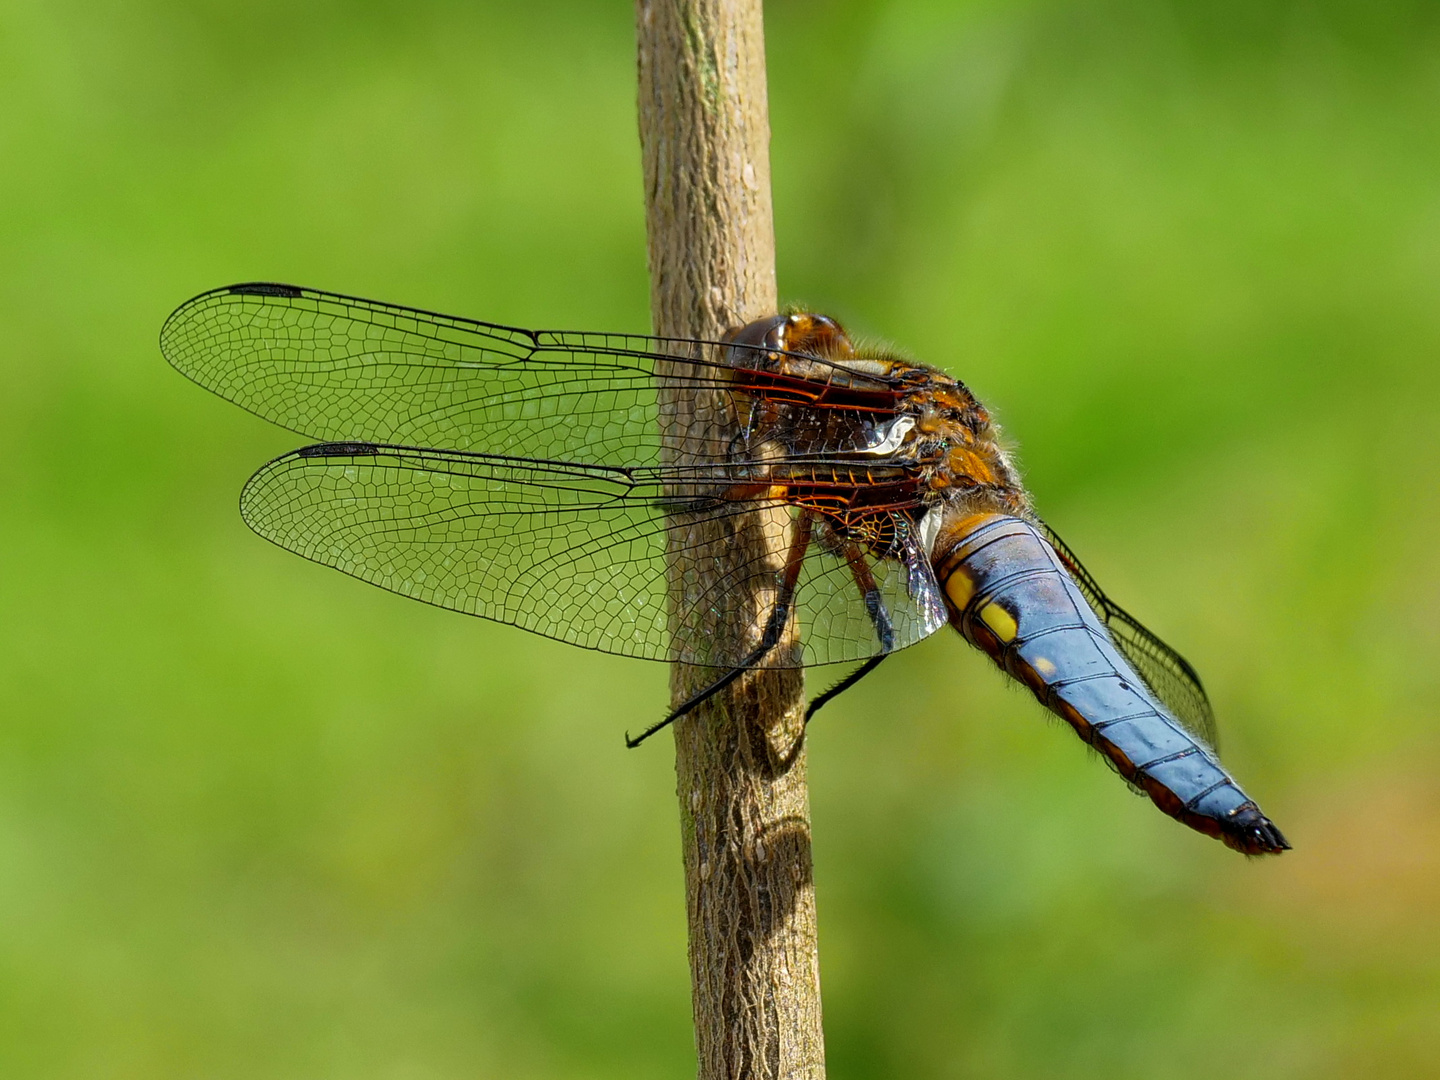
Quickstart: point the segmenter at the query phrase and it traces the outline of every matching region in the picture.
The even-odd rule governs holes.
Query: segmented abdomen
[[[1219,763],[1212,751],[1190,735],[1159,701],[1121,653],[1048,542],[1033,525],[1019,518],[993,514],[976,516],[971,527],[951,533],[948,550],[935,552],[935,565],[947,598],[952,624],[1008,673],[1029,687],[1044,705],[1067,721],[1085,741],[1105,755],[1128,781],[1145,791],[1160,809],[1186,824],[1250,855],[1288,849],[1285,839]]]

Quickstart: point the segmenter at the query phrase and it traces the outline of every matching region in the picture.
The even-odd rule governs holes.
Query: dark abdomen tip
[[[1277,854],[1292,848],[1280,830],[1252,803],[1248,803],[1220,822],[1224,831],[1223,841],[1229,846],[1248,855]]]

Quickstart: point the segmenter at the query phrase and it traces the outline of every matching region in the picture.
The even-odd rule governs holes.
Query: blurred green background
[[[1432,3],[1131,0],[773,0],[767,14],[781,290],[968,380],[1014,436],[1040,508],[1117,596],[1194,660],[1213,693],[1231,767],[1296,844],[1283,859],[1250,862],[1159,815],[948,631],[902,655],[828,710],[811,734],[811,771],[830,1075],[837,1078],[1436,1077],[1440,1063],[1440,9]],[[0,803],[0,1076],[20,1078],[661,1078],[693,1074],[682,887],[669,740],[626,753],[620,734],[661,714],[668,676],[661,666],[600,656],[402,600],[267,546],[239,522],[235,495],[254,466],[302,441],[200,391],[163,364],[155,339],[167,311],[198,290],[241,279],[279,279],[523,325],[638,331],[648,326],[630,3],[2,2],[0,16]]]

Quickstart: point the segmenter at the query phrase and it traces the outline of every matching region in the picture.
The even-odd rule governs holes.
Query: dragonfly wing
[[[933,632],[948,622],[948,613],[939,584],[929,557],[920,537],[914,531],[908,530],[904,534],[900,559],[906,570],[906,587],[908,596],[912,599],[925,624],[931,628],[926,633]]]
[[[1105,625],[1118,649],[1133,666],[1149,688],[1190,733],[1214,750],[1218,750],[1218,731],[1210,702],[1196,671],[1186,659],[1108,597],[1070,549],[1051,527],[1041,522],[1041,528],[1085,598]]]
[[[795,510],[777,501],[688,498],[677,505],[673,480],[663,470],[538,462],[504,457],[358,443],[333,443],[304,448],[270,462],[251,478],[242,495],[242,515],[256,532],[288,550],[403,595],[596,650],[643,658],[721,665],[737,663],[743,653],[716,655],[717,626],[740,615],[732,607],[752,596],[773,597],[783,553],[736,567],[727,530],[694,528],[758,509],[787,529]],[[875,653],[873,629],[845,561],[824,550],[813,550],[805,563],[797,598],[799,647],[770,661],[792,666],[856,660]],[[909,593],[906,567],[893,560],[876,560],[874,568],[897,624],[897,649],[933,632],[932,619]],[[666,557],[701,533],[715,538],[685,550],[693,565],[723,568],[671,622],[667,605]],[[729,476],[719,469],[707,479],[719,491]],[[686,485],[699,486],[695,470],[685,471]]]
[[[726,387],[730,370],[700,343],[623,335],[530,331],[287,285],[252,284],[223,287],[197,296],[174,311],[161,331],[161,350],[172,365],[200,385],[266,419],[313,439],[446,447],[454,450],[626,465],[658,462],[660,431],[656,406],[657,390],[667,379],[686,389]]]
[[[807,665],[867,659],[883,651],[874,617],[864,606],[852,569],[838,556],[822,549],[806,559],[797,600]],[[892,638],[889,651],[899,650],[924,639],[946,624],[948,618],[934,574],[918,543],[902,531],[909,522],[897,513],[896,532],[903,537],[897,557],[878,558],[868,553],[862,554],[879,594],[883,620],[887,620]],[[823,627],[824,633],[817,635],[814,630]]]
[[[899,391],[884,376],[851,372],[819,358],[769,351],[757,345],[584,332],[534,331],[288,285],[253,283],[219,288],[197,296],[174,311],[161,331],[161,350],[176,369],[210,390],[260,416],[313,439],[443,447],[463,451],[620,465],[656,465],[666,451],[704,460],[737,455],[733,439],[683,438],[664,427],[669,415],[659,404],[665,394],[705,398],[729,426],[754,411],[739,399],[746,394],[791,402],[792,408],[778,431],[750,432],[763,441],[805,431],[808,454],[872,452],[887,436],[860,410],[852,424],[838,426],[827,441],[817,441],[804,405],[824,394],[829,372],[843,379],[848,406],[883,411],[893,406]],[[780,373],[784,356],[801,362],[805,375]],[[736,369],[747,373],[737,391]]]

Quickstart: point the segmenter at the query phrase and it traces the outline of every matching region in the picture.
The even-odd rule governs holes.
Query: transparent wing
[[[866,609],[850,568],[837,556],[822,549],[808,558],[800,581],[799,601],[808,625],[832,628],[831,637],[839,629],[849,655],[839,656],[838,643],[824,645],[824,660],[809,660],[814,643],[806,638],[806,664],[867,658],[885,651],[897,651],[927,637],[949,621],[940,587],[917,539],[907,531],[908,522],[901,513],[894,515],[896,530],[900,536],[898,557],[881,559],[864,556],[879,591],[882,611],[894,640],[886,650],[873,619]]]
[[[439,447],[452,450],[626,466],[659,464],[662,433],[657,398],[662,387],[677,392],[734,391],[734,366],[723,358],[772,355],[751,347],[629,335],[526,330],[287,285],[256,283],[219,288],[188,300],[170,316],[161,332],[161,350],[174,367],[202,386],[260,416],[312,439]],[[804,393],[818,384],[808,380],[777,378],[768,381]],[[714,457],[713,449],[677,446],[671,438],[670,450]],[[895,400],[878,378],[869,377],[881,402]],[[809,357],[809,368],[828,365]],[[860,445],[874,433],[859,432]]]
[[[676,478],[665,470],[543,463],[495,456],[355,443],[311,446],[276,459],[254,474],[242,493],[242,515],[257,533],[286,549],[408,597],[516,626],[580,646],[633,657],[718,665],[737,663],[742,656],[714,654],[716,624],[733,616],[737,598],[758,595],[762,607],[772,600],[783,553],[735,567],[726,530],[694,528],[758,510],[788,531],[795,510],[771,500],[675,499]],[[797,593],[798,647],[771,660],[785,667],[859,660],[878,652],[873,627],[846,563],[827,550],[811,547]],[[912,573],[900,561],[875,559],[871,567],[895,624],[896,649],[913,643],[938,628],[933,599],[911,584]],[[666,551],[682,550],[697,564],[726,568],[675,619],[673,638],[667,606]],[[705,477],[687,469],[684,483],[721,489],[734,478],[719,468]],[[714,540],[694,542],[696,533],[713,533]]]
[[[1107,627],[1118,649],[1131,663],[1153,693],[1192,734],[1218,751],[1218,731],[1210,702],[1196,671],[1182,656],[1107,596],[1070,549],[1049,526],[1041,522],[1041,527],[1089,603]]]
[[[948,622],[948,613],[939,584],[921,539],[914,531],[907,530],[903,538],[900,559],[905,568],[907,593],[931,629],[926,632],[932,632]]]

